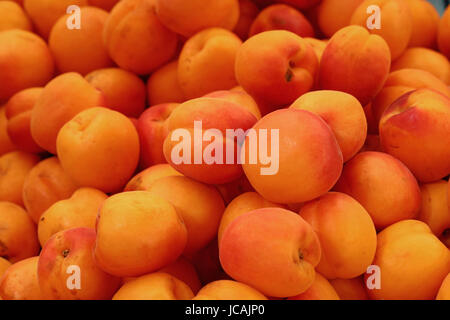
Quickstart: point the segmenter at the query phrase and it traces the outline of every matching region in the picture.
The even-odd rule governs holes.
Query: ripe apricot
[[[430,182],[438,180],[450,174],[450,134],[450,98],[436,91],[427,89],[420,89],[405,94],[389,107],[384,113],[380,122],[380,134],[381,144],[384,150],[404,163],[421,182]]]
[[[33,167],[39,160],[39,157],[33,154],[20,151],[13,151],[0,157],[0,201],[7,201],[15,203],[19,205],[23,205],[22,193],[25,179],[27,175]]]
[[[254,99],[248,94],[243,90],[239,90],[234,88],[231,90],[221,90],[212,92],[204,96],[205,97],[221,99],[236,103],[238,105],[246,109],[253,114],[258,121],[261,117],[261,113],[259,109],[258,105]]]
[[[220,280],[211,282],[204,286],[192,300],[267,300],[267,298],[262,294],[255,289],[245,284],[236,281],[228,280]]]
[[[440,16],[433,4],[427,1],[417,0],[409,0],[405,1],[409,8],[412,25],[412,32],[408,47],[422,47],[433,48],[436,46],[436,42],[440,18]]]
[[[176,261],[166,266],[157,272],[163,272],[171,275],[176,278],[180,280],[189,286],[195,295],[201,288],[201,283],[198,276],[197,272],[194,266],[186,257],[180,256]]]
[[[187,240],[187,231],[181,216],[170,202],[149,192],[143,191],[134,191],[116,194],[105,200],[99,214],[97,225],[97,238],[94,253],[96,262],[102,269],[111,274],[121,276],[136,276],[155,271],[175,261],[184,250]]]
[[[348,93],[356,97],[360,102],[364,106],[370,102],[382,88],[388,76],[390,67],[390,54],[388,45],[380,36],[371,34],[365,29],[359,26],[349,26],[338,31],[330,40],[322,56],[319,75],[319,84],[321,89],[336,90]]]
[[[37,238],[35,225],[24,209],[14,203],[1,201],[0,206],[0,256],[14,263],[27,258],[37,255],[39,251],[39,244]]]
[[[151,74],[148,80],[147,85],[147,91],[149,104],[152,106],[165,103],[180,103],[186,101],[185,95],[180,86],[178,74],[178,60],[169,63],[161,67]]]
[[[38,277],[42,295],[47,299],[70,300],[99,300],[110,299],[119,287],[121,279],[108,274],[104,272],[96,265],[92,254],[95,244],[96,235],[94,230],[90,228],[71,228],[57,233],[46,242],[40,254],[38,264]],[[79,280],[70,280],[71,275],[79,277]],[[79,269],[73,269],[74,265]]]
[[[43,299],[38,281],[37,269],[38,263],[38,257],[31,257],[16,263],[6,270],[3,277],[0,280],[0,297],[5,300],[41,300]]]
[[[447,7],[440,21],[438,33],[438,45],[440,52],[447,56],[448,59],[450,59],[450,7]]]
[[[28,31],[32,31],[32,25],[30,20],[20,5],[12,1],[0,1],[0,15],[2,18],[0,22],[0,31],[12,29],[20,29]]]
[[[26,88],[43,86],[52,78],[54,70],[54,63],[49,49],[44,41],[36,35],[27,31],[16,29],[4,31],[0,33],[0,82],[2,85],[0,88],[0,103],[5,102],[16,93]]]
[[[148,191],[153,184],[158,180],[165,177],[174,176],[182,176],[182,174],[177,171],[172,167],[168,164],[157,164],[146,169],[142,171],[132,178],[125,187],[124,191]]]
[[[8,120],[6,116],[6,106],[0,106],[0,156],[1,156],[12,151],[16,149],[16,147],[11,140],[9,136],[7,128]]]
[[[289,107],[301,110],[306,110],[315,113],[325,120],[332,130],[336,138],[342,152],[344,163],[351,158],[360,150],[363,145],[367,135],[367,123],[363,108],[356,98],[348,94],[337,91],[321,90],[304,94]]]
[[[113,61],[123,69],[139,74],[148,74],[169,61],[174,55],[177,48],[178,39],[175,33],[169,30],[163,25],[162,25],[155,12],[155,0],[122,0],[112,10],[106,22],[103,32],[103,38],[109,54]]]
[[[50,237],[59,232],[68,229],[84,227],[94,229],[98,211],[103,202],[107,197],[103,192],[90,188],[81,188],[76,191],[73,194],[70,199],[61,200],[55,203],[43,213],[39,220],[38,229],[38,235],[41,246],[45,244]]]
[[[57,157],[52,157],[41,161],[31,169],[25,179],[23,186],[23,199],[24,205],[28,213],[34,222],[37,224],[42,213],[48,209],[51,205],[60,200],[69,198],[77,188],[73,181],[71,179],[64,171]]]
[[[123,188],[134,172],[137,166],[139,158],[139,138],[136,130],[131,120],[119,112],[100,107],[86,110],[80,113],[62,127],[57,138],[57,150],[62,167],[77,185],[95,188],[107,193],[117,191]]]
[[[112,300],[190,300],[195,296],[187,284],[173,276],[163,272],[157,272],[151,274],[145,275],[127,282],[117,291]]]
[[[262,118],[253,128],[260,146],[255,146],[255,139],[250,139],[251,135],[247,135],[242,151],[242,161],[245,174],[256,191],[269,201],[280,203],[299,203],[311,200],[329,191],[338,179],[342,169],[343,160],[341,151],[335,137],[328,125],[318,116],[308,111],[292,109],[279,110],[271,113]],[[263,146],[267,139],[266,151],[271,157],[271,163],[262,163]],[[257,157],[256,161],[251,161],[253,157]]]
[[[12,264],[12,263],[2,257],[0,257],[0,279],[5,272]]]
[[[359,277],[351,279],[336,279],[330,280],[330,284],[332,285],[339,296],[341,300],[368,300],[368,296],[366,291],[364,282],[362,277]]]
[[[436,297],[436,300],[450,300],[450,272],[446,277],[442,283],[440,288]]]
[[[44,150],[36,144],[31,134],[31,114],[35,104],[43,90],[43,88],[30,88],[20,91],[13,96],[12,96],[8,102],[5,110],[8,121],[7,130],[11,140],[20,150],[31,153],[38,153]]]
[[[237,35],[243,40],[248,39],[249,31],[254,20],[257,16],[259,12],[258,6],[251,0],[239,0],[239,12],[240,12],[238,21],[235,27],[234,26],[233,32]]]
[[[313,50],[303,38],[291,32],[283,30],[273,30],[258,34],[248,39],[241,47],[238,52],[235,66],[236,78],[239,84],[251,95],[259,102],[260,100],[275,108],[292,103],[297,98],[308,91],[313,87],[316,74],[318,67],[318,60]]]
[[[105,98],[105,105],[110,109],[120,112],[129,117],[139,117],[144,110],[146,105],[146,90],[145,85],[141,79],[133,73],[117,68],[107,68],[94,71],[86,75],[85,79],[93,86],[102,92]]]
[[[357,8],[364,0],[322,0],[317,7],[317,21],[321,31],[328,37],[333,36],[336,32],[345,27],[349,25],[352,16],[354,12]]]
[[[71,14],[62,16],[58,19],[51,31],[49,38],[49,47],[55,60],[56,66],[60,72],[77,72],[83,75],[95,70],[112,66],[112,61],[109,57],[103,42],[102,34],[105,23],[108,17],[108,13],[101,9],[93,7],[83,7],[80,11],[80,17],[81,28],[74,30],[67,28],[67,22]]]
[[[46,85],[43,92],[39,97],[32,111],[31,120],[31,133],[33,138],[39,146],[56,155],[56,141],[57,135],[63,125],[80,112],[89,108],[105,105],[105,100],[103,94],[98,90],[87,82],[80,74],[74,73],[65,73],[55,78]]]
[[[321,254],[320,243],[317,236],[309,224],[294,212],[279,208],[262,208],[250,212],[239,217],[232,222],[226,230],[219,245],[220,261],[225,271],[235,280],[252,286],[263,294],[273,297],[285,297],[294,296],[306,291],[313,284],[315,273],[314,268],[318,264]]]
[[[422,197],[422,204],[418,219],[426,223],[434,234],[439,237],[445,230],[450,228],[450,214],[448,202],[448,182],[444,180],[440,180],[435,182],[420,185]]]
[[[356,199],[369,213],[377,229],[382,229],[396,222],[403,220],[416,218],[420,210],[421,200],[420,190],[417,181],[405,165],[395,158],[385,153],[379,152],[362,152],[357,155],[351,160],[345,164],[342,174],[334,189],[337,191],[345,193]]]
[[[341,300],[334,288],[326,278],[319,273],[316,272],[315,276],[314,281],[310,287],[304,292],[299,295],[290,298],[287,300]]]
[[[423,300],[435,298],[444,279],[450,271],[450,252],[438,238],[434,236],[428,226],[423,222],[415,220],[403,220],[388,227],[378,234],[377,251],[373,264],[379,266],[381,288],[367,291],[371,299],[382,299]]]

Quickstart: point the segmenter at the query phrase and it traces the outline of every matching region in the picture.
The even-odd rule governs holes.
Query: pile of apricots
[[[281,300],[450,299],[450,20],[450,7],[442,15],[426,0],[0,0],[0,299],[226,300]],[[231,131],[248,133],[219,141],[212,133]],[[236,152],[232,156],[211,150],[212,140]],[[180,149],[181,132],[195,135],[189,148]],[[276,171],[267,175],[268,159],[277,162]],[[198,161],[197,156],[209,153],[215,161]],[[205,136],[195,139],[200,122]]]

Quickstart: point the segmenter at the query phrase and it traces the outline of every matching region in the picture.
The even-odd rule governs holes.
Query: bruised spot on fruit
[[[69,252],[69,249],[64,249],[66,250],[63,250],[62,254],[65,259],[69,254],[70,250]]]

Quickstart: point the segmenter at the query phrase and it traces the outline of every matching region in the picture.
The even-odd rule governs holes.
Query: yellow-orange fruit
[[[336,279],[330,280],[331,285],[333,286],[339,296],[341,300],[367,300],[369,299],[366,291],[364,282],[362,277],[359,277],[351,279]]]
[[[13,265],[7,270],[2,278],[0,278],[0,298],[6,300],[42,300],[43,298],[38,281],[37,267],[38,265],[38,257],[31,257],[18,262]]]
[[[165,65],[161,67],[153,73],[149,78],[147,84],[147,89],[149,105],[152,106],[164,103],[180,103],[186,101],[185,95],[181,88],[179,83],[178,70],[178,59]]]
[[[0,31],[12,29],[20,29],[30,31],[32,31],[32,25],[30,20],[20,5],[12,1],[0,1],[0,16],[2,17],[0,21]]]
[[[412,32],[408,47],[422,47],[435,48],[437,37],[440,19],[440,16],[433,4],[427,1],[419,0],[409,0],[405,1],[409,8],[412,24]]]
[[[341,300],[334,288],[326,278],[319,273],[316,272],[314,281],[310,287],[304,292],[299,295],[290,298],[287,300]]]
[[[450,229],[450,214],[449,205],[450,201],[448,197],[448,182],[444,180],[434,182],[420,185],[422,197],[422,204],[418,219],[426,223],[434,234],[439,237],[446,229]]]
[[[204,286],[192,300],[267,300],[267,298],[262,294],[255,289],[245,284],[238,282],[230,280],[220,280],[211,282]]]

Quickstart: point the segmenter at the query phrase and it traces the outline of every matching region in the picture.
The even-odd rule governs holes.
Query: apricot
[[[0,15],[2,18],[0,22],[0,31],[12,29],[20,29],[28,31],[32,31],[32,25],[30,20],[20,5],[12,1],[0,1]]]
[[[103,31],[103,39],[109,54],[113,61],[121,68],[137,74],[148,74],[170,61],[176,52],[178,40],[177,35],[162,25],[155,12],[155,0],[122,0],[111,11]]]
[[[137,126],[140,142],[140,166],[143,168],[147,168],[153,165],[167,163],[163,150],[164,141],[169,133],[168,124],[167,120],[171,114],[179,105],[178,103],[167,103],[153,106],[144,111],[139,118]]]
[[[450,300],[450,274],[448,274],[445,278],[441,285],[441,286],[436,297],[436,300]]]
[[[325,36],[329,37],[333,36],[336,32],[345,27],[349,25],[352,16],[354,12],[357,8],[364,0],[322,0],[317,7],[317,22],[320,29]]]
[[[103,94],[98,90],[87,82],[80,74],[74,73],[65,73],[55,78],[46,85],[43,91],[37,100],[31,115],[31,133],[34,140],[44,149],[56,155],[56,140],[58,133],[65,123],[66,123],[81,111],[94,107],[101,106],[105,106],[105,100]]]
[[[179,57],[178,68],[178,76],[179,84],[185,96],[190,99],[199,97],[213,91],[231,89],[237,85],[235,77],[234,69],[237,53],[243,42],[234,34],[228,30],[217,28],[210,28],[199,32],[187,40],[183,47]]]
[[[249,37],[254,36],[254,35],[265,31],[276,30],[285,30],[290,31],[302,37],[314,37],[314,30],[311,24],[303,14],[299,11],[290,6],[282,4],[274,4],[261,11],[252,23],[249,33]]]
[[[316,272],[313,284],[304,292],[294,297],[289,298],[288,300],[341,300],[334,288],[326,278],[320,274]]]
[[[257,140],[247,134],[242,151],[242,161],[245,174],[256,191],[267,200],[278,203],[299,203],[311,200],[329,191],[338,179],[342,169],[343,160],[341,151],[335,137],[328,125],[318,116],[308,111],[298,110],[292,108],[275,111],[264,117],[253,127]],[[270,154],[270,163],[262,158]],[[262,150],[265,143],[267,150]],[[254,146],[258,140],[259,147]]]
[[[314,113],[320,116],[330,127],[334,134],[342,152],[344,163],[351,158],[360,150],[363,145],[367,135],[367,123],[363,108],[357,99],[349,94],[343,92],[322,90],[306,93],[299,98],[289,107],[301,110],[306,110]]]
[[[148,274],[132,280],[124,284],[116,293],[113,298],[113,300],[190,300],[195,296],[187,284],[173,276],[163,272],[155,272],[157,273]]]
[[[102,92],[105,98],[105,103],[108,108],[122,113],[129,117],[139,117],[146,107],[146,89],[145,85],[141,79],[133,73],[117,68],[107,68],[94,71],[86,75],[85,79],[93,86]]]
[[[405,50],[408,46],[412,32],[412,25],[411,16],[408,5],[402,0],[365,0],[355,10],[350,21],[351,25],[359,25],[368,29],[371,34],[375,34],[381,36],[389,46],[392,60],[397,59]],[[369,15],[367,12],[368,8],[373,5],[378,6],[380,9],[381,20],[379,28],[369,28],[368,23]]]
[[[61,200],[55,203],[43,213],[39,220],[38,229],[38,235],[41,246],[45,244],[52,235],[64,230],[83,227],[95,229],[97,213],[103,202],[108,197],[103,192],[90,188],[81,188],[76,191],[73,194],[70,199]]]
[[[245,284],[236,281],[228,280],[220,280],[211,282],[202,288],[192,300],[268,300],[265,296],[253,288]]]
[[[181,254],[186,246],[187,238],[187,231],[181,216],[170,202],[158,196],[146,191],[134,191],[116,194],[105,200],[99,214],[97,225],[97,238],[94,253],[97,264],[108,273],[119,276],[136,276],[155,271],[175,261]]]
[[[36,227],[33,222],[24,209],[14,203],[1,201],[0,204],[0,256],[8,260],[12,263],[37,255],[39,251],[39,245],[36,233]]]
[[[102,35],[104,26],[108,17],[108,13],[101,9],[93,7],[83,7],[80,11],[80,21],[82,28],[75,30],[67,28],[67,21],[70,17],[70,14],[60,17],[52,28],[49,38],[49,46],[55,61],[57,67],[60,72],[77,72],[83,75],[95,70],[112,66],[112,61],[109,57],[103,42]]]
[[[86,110],[80,113],[62,127],[57,138],[57,148],[62,167],[77,185],[95,188],[107,193],[121,190],[133,174],[137,166],[139,158],[139,138],[136,130],[131,120],[119,112],[100,107]]]
[[[20,151],[14,151],[0,156],[0,201],[8,201],[19,205],[23,205],[22,193],[25,179],[28,173],[39,160],[39,157],[33,154],[27,153]]]
[[[265,295],[273,297],[288,297],[297,295],[306,291],[313,284],[315,273],[314,268],[319,263],[321,252],[319,239],[309,224],[294,212],[279,208],[263,208],[252,211],[237,218],[229,225],[224,234],[219,245],[220,261],[227,274],[237,281],[250,285]]]
[[[7,128],[8,120],[6,116],[6,106],[0,106],[0,156],[1,156],[12,151],[16,149],[16,147],[9,136]]]
[[[381,144],[384,150],[404,163],[421,182],[430,182],[438,180],[450,174],[450,138],[449,134],[450,130],[450,98],[436,91],[427,89],[420,89],[405,94],[389,107],[384,113],[380,122],[380,134]]]
[[[42,213],[48,209],[53,204],[60,200],[69,198],[77,188],[73,181],[71,179],[64,171],[57,157],[52,157],[41,161],[32,168],[27,175],[23,184],[23,202],[26,209],[33,221],[37,224]]]
[[[187,229],[188,237],[184,253],[189,256],[203,248],[216,236],[221,218],[225,208],[222,197],[215,187],[206,185],[186,177],[178,176],[172,176],[159,179],[150,187],[148,191],[170,202],[181,216]]]
[[[52,78],[54,70],[54,63],[49,49],[44,41],[36,35],[27,31],[16,29],[4,31],[0,33],[0,82],[2,85],[0,88],[0,103],[5,102],[16,93],[26,88],[43,86]]]
[[[5,300],[41,300],[43,299],[38,281],[37,269],[38,263],[38,257],[31,257],[16,263],[6,270],[3,277],[0,278],[0,297]]]
[[[444,279],[450,271],[450,252],[438,238],[434,236],[428,226],[423,222],[415,220],[406,220],[395,223],[378,234],[378,242],[376,255],[373,264],[380,267],[381,287],[377,289],[368,290],[369,298],[391,300],[395,299],[410,300],[423,300],[435,298]]]
[[[158,180],[165,177],[174,176],[182,176],[182,174],[177,171],[168,164],[157,164],[146,169],[142,171],[132,178],[127,184],[124,191],[148,191],[153,184]]]
[[[436,46],[436,42],[440,18],[439,14],[435,7],[429,1],[415,0],[405,1],[409,8],[412,25],[412,32],[408,47],[424,47],[433,48]]]
[[[188,1],[180,0],[156,0],[156,12],[158,17],[164,25],[173,31],[187,37],[189,37],[202,30],[213,27],[218,27],[232,30],[237,24],[239,17],[239,4],[238,0],[211,0],[207,2],[200,0],[192,0]]]
[[[43,88],[30,88],[20,91],[13,96],[12,96],[8,102],[5,110],[8,121],[7,128],[8,134],[11,140],[20,150],[31,153],[38,153],[43,151],[43,149],[37,145],[32,136],[30,127],[32,110],[41,93],[43,92]]]
[[[32,21],[37,31],[43,38],[47,39],[53,26],[62,15],[66,14],[68,6],[75,5],[79,7],[88,5],[88,0],[43,0],[39,1],[31,0],[24,0],[24,8],[26,12]]]
[[[345,164],[342,174],[334,189],[337,191],[345,193],[357,200],[369,213],[377,229],[382,229],[396,222],[403,220],[416,218],[420,210],[421,200],[420,190],[417,182],[415,178],[403,163],[388,154],[380,152],[362,152],[357,155],[351,160]]]
[[[307,42],[299,36],[291,32],[283,30],[272,30],[255,35],[246,41],[239,50],[236,59],[235,69],[237,82],[251,95],[259,102],[261,100],[268,104],[277,108],[291,103],[301,95],[307,92],[313,87],[316,74],[318,67],[318,61],[313,49],[309,46]]]
[[[261,113],[258,105],[254,99],[248,94],[243,90],[238,90],[234,88],[231,90],[221,90],[212,92],[204,96],[204,97],[221,99],[236,103],[238,105],[244,108],[253,114],[258,121],[261,117]]]
[[[152,106],[160,104],[169,103],[180,103],[185,101],[185,95],[181,88],[179,81],[178,72],[178,60],[169,63],[161,67],[151,74],[148,80],[147,85],[147,91],[149,103]]]
[[[90,228],[75,228],[66,230],[57,233],[47,241],[40,254],[38,264],[38,277],[41,290],[43,296],[48,299],[69,300],[99,300],[110,299],[119,287],[121,279],[108,274],[97,267],[93,258],[92,251],[94,249],[96,236],[95,231]],[[73,266],[77,267],[75,270]]]
[[[447,8],[442,16],[439,24],[438,37],[438,45],[440,52],[444,54],[449,60],[450,58],[450,9],[448,6]]]
[[[90,5],[101,8],[107,11],[109,11],[121,0],[88,0]]]
[[[369,300],[365,287],[366,289],[363,279],[360,277],[350,279],[336,279],[330,280],[330,283],[334,288],[341,300]]]
[[[169,274],[174,277],[180,280],[189,286],[195,295],[201,288],[201,283],[196,270],[193,264],[187,259],[182,256],[180,256],[176,261],[166,266],[157,272],[163,272]]]
[[[424,70],[429,72],[445,83],[450,84],[450,64],[447,58],[442,54],[433,50],[425,48],[408,48],[392,65],[391,71],[403,69],[419,69]]]
[[[0,258],[0,279],[5,272],[12,264],[12,263],[5,259],[1,257]]]
[[[274,203],[269,201],[265,199],[256,192],[247,192],[238,196],[231,201],[228,205],[223,213],[220,223],[218,234],[218,238],[219,244],[228,226],[237,218],[251,211],[262,208],[268,208],[272,207],[285,208],[285,206]]]
[[[239,0],[239,9],[240,15],[237,23],[233,30],[233,32],[237,35],[243,40],[247,39],[248,37],[251,26],[255,18],[258,16],[259,10],[258,6],[254,2],[250,0]]]
[[[342,91],[350,94],[356,97],[360,102],[364,106],[370,102],[382,88],[388,76],[390,67],[390,54],[388,45],[380,36],[371,34],[365,29],[359,26],[349,26],[340,30],[331,38],[326,47],[321,60],[319,76],[319,86],[323,89]]]
[[[422,204],[418,219],[426,223],[434,234],[439,237],[445,230],[450,228],[450,213],[448,203],[448,182],[444,180],[440,180],[435,182],[420,185],[422,197]]]
[[[164,154],[166,159],[176,170],[189,177],[204,183],[213,184],[221,184],[237,180],[242,174],[242,169],[237,159],[239,150],[235,151],[243,140],[243,133],[257,122],[255,116],[244,108],[239,107],[234,103],[225,100],[210,98],[197,98],[186,102],[177,107],[171,114],[167,120],[169,134],[164,141]],[[209,135],[214,135],[214,142],[206,142],[213,139]],[[230,134],[228,130],[232,130],[234,134]]]

